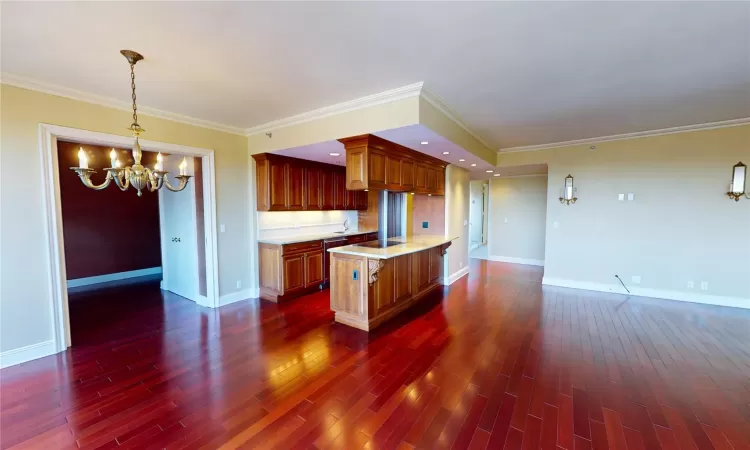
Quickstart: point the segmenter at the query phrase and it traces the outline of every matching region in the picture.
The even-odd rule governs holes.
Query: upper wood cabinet
[[[367,197],[359,197],[358,192],[346,190],[346,172],[344,167],[265,153],[252,156],[256,160],[257,211],[293,211],[316,210],[367,210]]]
[[[444,195],[445,175],[446,163],[438,159],[373,135],[361,135],[338,140],[344,144],[346,151],[346,187],[350,190],[365,190],[370,189],[422,193],[427,194]]]

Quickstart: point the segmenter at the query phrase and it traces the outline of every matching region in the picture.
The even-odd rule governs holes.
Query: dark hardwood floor
[[[563,289],[541,287],[541,269],[473,260],[470,275],[422,303],[421,307],[370,335],[333,323],[326,291],[280,305],[251,299],[215,310],[201,308],[183,298],[161,294],[156,285],[123,288],[71,300],[74,348],[64,353],[0,371],[1,447],[36,448],[290,448],[625,449],[747,449],[750,441],[750,311]]]

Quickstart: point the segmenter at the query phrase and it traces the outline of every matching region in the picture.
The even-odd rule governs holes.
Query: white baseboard
[[[55,347],[53,339],[19,348],[10,350],[0,353],[0,368],[4,368],[33,360],[55,354]]]
[[[544,260],[540,260],[523,258],[510,257],[495,255],[488,256],[488,260],[493,261],[510,263],[526,265],[544,266]]]
[[[98,284],[145,276],[156,275],[162,274],[162,267],[155,267],[144,269],[94,276],[90,277],[73,279],[67,280],[67,288],[73,288]]]
[[[636,287],[629,287],[632,296],[636,296],[689,302],[702,304],[750,309],[750,298],[731,297],[675,291],[646,288]],[[614,293],[628,295],[621,285],[578,281],[547,277],[544,276],[542,283],[546,285],[594,291]]]
[[[219,307],[247,299],[254,298],[258,298],[259,294],[258,289],[244,289],[236,292],[220,296],[219,301]]]
[[[468,274],[469,272],[469,268],[470,267],[466,266],[465,267],[457,271],[451,275],[447,277],[444,277],[442,284],[445,285],[450,285],[455,282],[455,281]]]

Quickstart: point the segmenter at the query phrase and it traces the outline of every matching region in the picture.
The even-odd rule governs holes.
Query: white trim
[[[750,124],[750,117],[723,121],[659,129],[598,137],[582,139],[545,144],[496,149],[499,154],[542,150],[579,145],[630,139],[666,135],[685,132],[697,131],[740,126]]]
[[[62,97],[94,104],[119,110],[132,111],[132,104],[128,101],[122,101],[114,98],[103,96],[40,81],[10,73],[3,72],[0,76],[0,82],[12,86]],[[241,135],[245,134],[243,128],[232,126],[162,110],[139,105],[139,112],[153,117],[224,132]]]
[[[517,264],[539,266],[544,266],[544,260],[531,259],[525,258],[510,257],[497,255],[489,255],[487,260],[492,261],[510,263]]]
[[[514,175],[509,175],[505,176],[493,177],[489,179],[490,181],[494,179],[518,178],[539,177],[548,177],[549,173],[542,173],[540,174],[536,174]]]
[[[107,274],[81,278],[67,280],[67,287],[72,288],[92,285],[140,277],[154,275],[162,274],[162,267],[154,267],[152,268],[140,269],[129,271]]]
[[[631,295],[635,296],[689,302],[702,304],[750,309],[750,298],[732,297],[721,296],[675,291],[635,287],[629,287]],[[628,295],[626,291],[620,285],[578,281],[546,277],[546,275],[541,283],[545,285],[569,288]]]
[[[457,271],[451,275],[443,278],[442,283],[444,285],[450,285],[462,277],[468,274],[469,273],[469,269],[468,265]]]
[[[52,340],[42,342],[10,350],[0,353],[0,369],[19,364],[40,358],[52,355],[56,353],[55,342]]]
[[[57,152],[57,139],[64,139],[89,144],[119,147],[132,145],[132,137],[115,135],[41,123],[38,128],[41,178],[44,213],[47,260],[42,262],[49,270],[46,281],[50,294],[52,331],[54,352],[60,352],[70,346],[70,329],[63,239]],[[206,216],[206,233],[214,237],[206,243],[206,258],[208,295],[207,300],[212,307],[218,306],[218,265],[217,254],[215,194],[215,170],[213,150],[152,141],[144,140],[139,142],[144,150],[203,157],[204,178],[209,173],[210,183],[204,183],[204,196]]]
[[[366,96],[320,108],[296,115],[272,121],[245,129],[245,134],[249,136],[273,131],[277,129],[308,122],[344,113],[363,109],[412,97],[417,97],[423,89],[423,82],[416,83]]]
[[[451,107],[439,96],[426,86],[422,86],[421,97],[424,99],[449,119],[479,142],[490,150],[495,147],[491,145],[485,139],[469,128],[469,127],[455,110]]]
[[[246,289],[223,295],[219,299],[219,306],[223,306],[234,303],[240,301],[252,298],[258,298],[258,294],[254,296],[256,289]]]

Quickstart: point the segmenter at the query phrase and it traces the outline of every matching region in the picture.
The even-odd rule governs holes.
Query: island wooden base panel
[[[364,320],[361,316],[342,311],[335,311],[335,321],[364,331],[370,331],[404,311],[437,289],[443,286],[440,284],[432,284],[429,288],[424,291],[410,300],[401,303],[373,319]]]
[[[414,448],[491,449],[747,449],[750,442],[750,311],[745,310],[541,286],[542,268],[472,260],[469,275],[432,294],[369,334],[334,322],[327,290],[280,304],[248,299],[212,311],[183,298],[159,291],[158,283],[139,288],[129,286],[70,298],[73,347],[64,353],[0,370],[0,448],[39,449],[215,449],[219,448],[288,449],[410,449]]]

